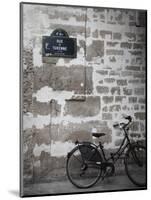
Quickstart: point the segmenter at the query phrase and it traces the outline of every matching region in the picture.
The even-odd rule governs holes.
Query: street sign
[[[43,36],[42,41],[42,47],[43,51],[42,52],[44,57],[63,57],[72,58],[76,58],[77,54],[77,51],[76,38],[69,38],[67,32],[62,29],[57,29],[50,35],[52,36]]]

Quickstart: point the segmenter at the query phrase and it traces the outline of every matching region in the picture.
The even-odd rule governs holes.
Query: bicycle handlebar
[[[129,125],[132,121],[132,117],[130,116],[125,116],[124,118],[128,120],[128,123],[118,123],[113,125],[114,128],[120,127],[118,128],[124,128]]]
[[[128,120],[129,120],[130,123],[132,121],[132,117],[130,116],[125,116],[124,118]]]

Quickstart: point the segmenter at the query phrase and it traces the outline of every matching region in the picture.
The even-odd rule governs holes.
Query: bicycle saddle
[[[106,135],[105,133],[92,133],[92,137],[93,136],[98,138]]]

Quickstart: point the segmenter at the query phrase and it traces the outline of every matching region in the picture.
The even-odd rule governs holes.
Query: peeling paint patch
[[[65,99],[70,99],[74,94],[74,92],[72,91],[53,91],[53,89],[47,86],[44,87],[37,91],[37,93],[33,93],[33,97],[36,97],[37,99],[37,101],[42,102],[49,102],[53,99],[58,101],[58,104],[60,104],[64,103]]]
[[[42,47],[36,47],[34,48],[33,49],[33,66],[36,67],[41,67],[43,65],[42,61],[41,48]]]
[[[34,167],[40,167],[41,163],[40,164],[40,160],[34,162]]]
[[[40,129],[41,127],[42,129],[45,125],[49,125],[50,121],[50,115],[44,115],[46,116],[38,115],[36,116],[38,117],[34,117],[32,113],[27,113],[27,114],[23,116],[23,130],[25,130],[29,128],[33,128],[31,127],[35,126]]]
[[[50,145],[42,144],[40,145],[36,144],[33,150],[33,153],[35,157],[36,157],[40,156],[42,151],[52,154],[51,153]]]
[[[62,142],[58,141],[56,142],[52,141],[51,146],[51,156],[58,157],[63,156],[67,156],[67,153],[71,151],[75,146],[75,144],[71,142]]]

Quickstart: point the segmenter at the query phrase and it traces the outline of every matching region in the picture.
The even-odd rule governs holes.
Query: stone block
[[[140,66],[126,66],[126,70],[141,71],[140,70]]]
[[[113,105],[109,107],[109,111],[112,112],[119,112],[121,109],[121,105]]]
[[[111,63],[115,63],[116,61],[116,60],[115,56],[111,56],[110,58],[109,56],[109,60]]]
[[[122,77],[132,76],[133,75],[132,71],[122,71],[121,74]],[[129,70],[129,69],[128,68],[128,70]]]
[[[136,112],[134,115],[136,119],[141,120],[145,120],[146,118],[146,113],[144,112]]]
[[[64,113],[65,115],[80,116],[87,117],[94,116],[98,114],[100,110],[100,97],[98,96],[89,96],[88,98],[87,96],[85,101],[78,102],[74,101],[66,101],[65,109],[65,113]]]
[[[134,121],[131,123],[130,130],[133,131],[139,131],[139,122],[138,121]]]
[[[105,104],[112,103],[114,99],[114,97],[112,96],[103,96],[102,99]]]
[[[138,50],[140,51],[132,50],[131,51],[127,51],[133,56],[142,56],[142,51]]]
[[[100,36],[104,39],[108,38],[107,37],[111,39],[112,39],[112,31],[102,30],[100,32]]]
[[[144,98],[139,98],[138,102],[142,104],[145,104],[146,103],[146,99]]]
[[[114,47],[118,45],[120,43],[116,42],[112,42],[108,41],[107,44],[108,47]]]
[[[122,101],[126,99],[126,96],[115,96],[115,102],[121,102],[122,104]]]
[[[124,52],[123,50],[111,49],[106,49],[106,55],[114,55],[121,56],[125,53]]]
[[[132,43],[126,42],[122,42],[120,46],[122,48],[131,49],[132,45]]]
[[[121,40],[122,36],[122,34],[118,32],[114,32],[116,33],[113,33],[113,39],[116,40]]]
[[[102,120],[112,120],[112,113],[102,113]]]
[[[109,93],[109,87],[103,86],[97,86],[96,88],[98,93],[105,94]]]
[[[117,85],[122,86],[128,85],[127,84],[127,79],[120,79],[118,80],[117,81]]]
[[[126,95],[132,95],[132,91],[134,90],[124,87],[123,90],[123,94]]]
[[[125,32],[125,36],[127,37],[128,41],[132,41],[130,42],[135,41],[136,41],[136,34],[131,32]]]
[[[144,95],[145,90],[143,89],[145,88],[135,88],[134,91],[135,95]]]
[[[128,100],[129,98],[129,103],[136,103],[137,101],[137,97],[129,97]]]
[[[133,49],[142,49],[146,46],[144,44],[140,43],[134,43],[133,45]]]
[[[90,61],[94,59],[92,58],[99,57],[103,57],[104,55],[104,41],[97,40],[93,40],[91,45],[89,46],[87,46],[87,53],[86,57],[87,61]]]
[[[101,75],[103,75],[103,76],[108,74],[108,71],[106,70],[96,70],[97,73]]]
[[[119,87],[115,86],[117,87],[112,87],[111,90],[111,94],[113,95],[117,94],[115,95],[120,95],[120,87]]]
[[[108,83],[112,83],[111,84],[115,82],[115,78],[106,78],[105,77],[104,82]]]

